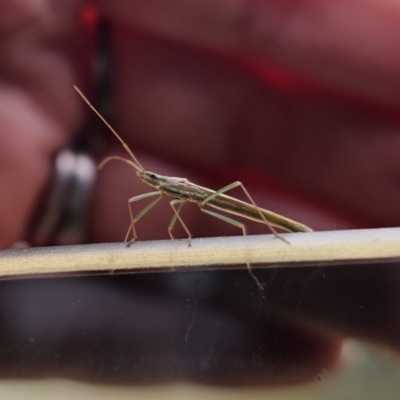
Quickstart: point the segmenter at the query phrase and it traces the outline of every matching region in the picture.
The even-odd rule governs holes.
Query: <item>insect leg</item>
[[[170,204],[174,212],[174,215],[168,227],[168,232],[172,240],[173,239],[172,230],[175,224],[177,219],[178,219],[185,231],[188,236],[188,245],[190,248],[191,244],[191,239],[192,235],[183,221],[180,216],[179,213],[182,207],[186,202],[186,200],[177,199],[170,201]],[[175,208],[174,204],[179,204],[179,208],[177,209]]]
[[[161,193],[154,191],[156,192],[151,192],[133,197],[128,200],[128,206],[130,217],[131,222],[127,233],[124,241],[127,242],[129,247],[137,238],[135,226],[135,223],[148,211],[156,204],[159,202],[162,197]],[[131,208],[131,203],[149,197],[154,196],[159,194],[159,198],[158,198],[147,206],[140,212],[134,217],[133,216]],[[133,238],[128,243],[129,234],[132,229]]]
[[[250,202],[255,208],[258,212],[260,216],[263,221],[269,228],[275,236],[288,244],[290,244],[285,238],[280,235],[272,225],[265,217],[262,213],[259,208],[254,201],[247,190],[244,186],[240,181],[238,181],[226,186],[207,197],[207,198],[200,204],[204,206],[208,202],[219,195],[233,189],[237,187],[241,187],[241,188],[246,195]]]
[[[239,228],[243,230],[243,235],[246,236],[246,230],[244,224],[241,223],[223,215],[210,211],[200,208],[201,210],[202,211],[210,215],[222,220]],[[252,271],[250,264],[248,262],[246,263],[248,272],[250,275],[254,280],[261,291],[265,289],[263,287],[261,284],[258,279],[254,274]]]

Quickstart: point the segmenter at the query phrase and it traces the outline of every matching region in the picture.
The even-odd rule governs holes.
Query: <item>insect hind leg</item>
[[[241,229],[242,229],[243,235],[244,236],[246,236],[246,230],[245,225],[241,223],[223,215],[207,210],[200,208],[201,211],[226,222]],[[246,264],[248,272],[253,279],[256,283],[260,291],[263,291],[264,289],[262,285],[258,279],[254,274],[249,263],[247,261]]]
[[[281,240],[290,245],[289,241],[279,234],[269,221],[265,218],[260,209],[252,198],[247,190],[244,185],[240,181],[236,181],[220,189],[213,193],[204,200],[201,204],[203,206],[207,204],[211,200],[215,198],[219,195],[224,193],[237,187],[240,187],[243,191],[250,202],[254,207],[257,211],[265,225],[267,225],[274,235]]]

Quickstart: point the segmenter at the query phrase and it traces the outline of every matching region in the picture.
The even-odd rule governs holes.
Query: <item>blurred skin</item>
[[[247,1],[130,1],[100,2],[101,13],[117,23],[115,34],[115,106],[117,127],[146,169],[167,175],[185,177],[201,185],[217,189],[239,178],[229,170],[253,171],[267,181],[266,185],[253,179],[254,188],[247,185],[259,205],[289,216],[318,230],[357,227],[395,226],[400,224],[399,153],[400,146],[399,123],[396,113],[400,104],[400,5],[394,1]],[[54,152],[67,144],[82,122],[87,108],[71,88],[80,80],[64,50],[76,39],[78,2],[52,1],[6,0],[0,4],[0,127],[0,246],[5,249],[23,237],[36,203],[50,177]],[[311,351],[296,355],[297,364],[306,366],[290,377],[282,373],[282,357],[276,356],[276,373],[267,378],[262,375],[256,383],[274,384],[313,379],[322,368],[335,367],[339,354],[339,336],[349,334],[397,347],[398,321],[391,321],[397,309],[397,277],[395,268],[384,275],[371,267],[360,284],[356,267],[333,276],[330,288],[321,292],[322,272],[314,276],[307,270],[298,270],[299,281],[284,306],[285,312],[300,318],[297,327],[277,323],[287,340],[278,345],[286,356],[302,342]],[[148,191],[125,164],[111,163],[99,176],[91,218],[90,232],[93,242],[122,241],[127,228],[126,199]],[[188,206],[183,218],[195,236],[239,234],[235,228],[203,214]],[[172,213],[167,203],[152,210],[138,226],[139,239],[164,239]],[[280,75],[281,83],[264,78],[234,62],[236,57],[286,71]],[[369,316],[359,326],[357,317],[343,318],[340,306],[356,310],[368,303]],[[151,304],[159,307],[158,315],[165,315],[165,298],[152,295],[152,282],[163,278],[152,278],[146,283]],[[116,140],[110,139],[109,153],[126,156]],[[110,301],[118,310],[125,298],[112,291]],[[356,284],[343,295],[339,286],[346,278]],[[249,340],[253,340],[252,322],[241,322]],[[304,295],[302,281],[311,275],[313,284]],[[155,333],[159,325],[168,330],[173,323],[155,319]],[[143,299],[143,307],[131,312],[141,318],[149,303]],[[265,233],[263,225],[251,225],[250,233]],[[80,293],[90,293],[95,281],[82,280],[89,283]],[[102,319],[101,331],[108,332],[107,319],[111,312]],[[332,292],[345,302],[339,304],[328,297]],[[270,271],[262,271],[264,281],[274,278]],[[268,302],[281,301],[270,292]],[[304,298],[301,310],[295,292]],[[13,290],[4,300],[13,303]],[[39,293],[46,293],[39,284],[35,284]],[[392,327],[391,333],[386,335],[388,322]],[[279,279],[288,279],[283,271]],[[186,299],[183,295],[174,305]]]

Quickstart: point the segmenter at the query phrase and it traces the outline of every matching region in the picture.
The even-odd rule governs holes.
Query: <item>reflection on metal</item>
[[[284,234],[290,245],[278,240],[272,235],[206,238],[192,240],[192,247],[187,247],[187,240],[174,240],[137,242],[129,248],[122,243],[4,250],[0,252],[0,276],[18,276],[52,274],[77,274],[91,272],[130,271],[134,272],[206,269],[226,269],[246,268],[246,263],[250,262],[255,268],[335,265],[347,263],[390,262],[400,260],[400,228],[383,228],[381,229],[336,231]]]
[[[31,231],[27,241],[35,246],[43,246],[51,244],[61,245],[81,243],[86,239],[85,235],[86,213],[90,199],[90,195],[96,176],[96,168],[94,160],[89,155],[70,149],[65,149],[58,153],[55,160],[55,168],[54,179],[44,206],[40,211],[40,217]]]

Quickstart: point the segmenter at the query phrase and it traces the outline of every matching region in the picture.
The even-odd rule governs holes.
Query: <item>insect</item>
[[[210,207],[231,214],[252,220],[267,225],[276,237],[288,244],[290,243],[278,233],[274,227],[278,227],[291,232],[308,232],[313,231],[305,225],[270,211],[258,207],[242,183],[237,181],[216,191],[196,185],[184,178],[163,176],[144,169],[128,146],[111,126],[93,106],[80,90],[75,85],[74,88],[87,104],[100,118],[117,138],[130,156],[131,160],[116,156],[107,157],[99,166],[99,170],[107,163],[112,160],[122,161],[133,167],[141,181],[151,187],[154,191],[133,197],[128,200],[128,206],[131,222],[124,242],[133,243],[137,238],[135,225],[138,221],[142,217],[165,196],[169,196],[173,198],[170,204],[174,214],[168,227],[169,236],[173,239],[172,231],[177,219],[188,236],[189,246],[191,245],[191,234],[180,216],[181,209],[186,202],[193,202],[197,204],[201,211],[242,229],[243,235],[247,235],[244,224],[225,216],[209,210],[205,207]],[[154,196],[159,196],[134,217],[132,213],[131,204],[137,201]],[[223,194],[237,187],[241,188],[251,203],[245,202]],[[248,272],[255,281],[259,289],[263,291],[263,287],[252,271],[249,263],[247,263]],[[132,240],[128,242],[129,236],[132,230]]]

